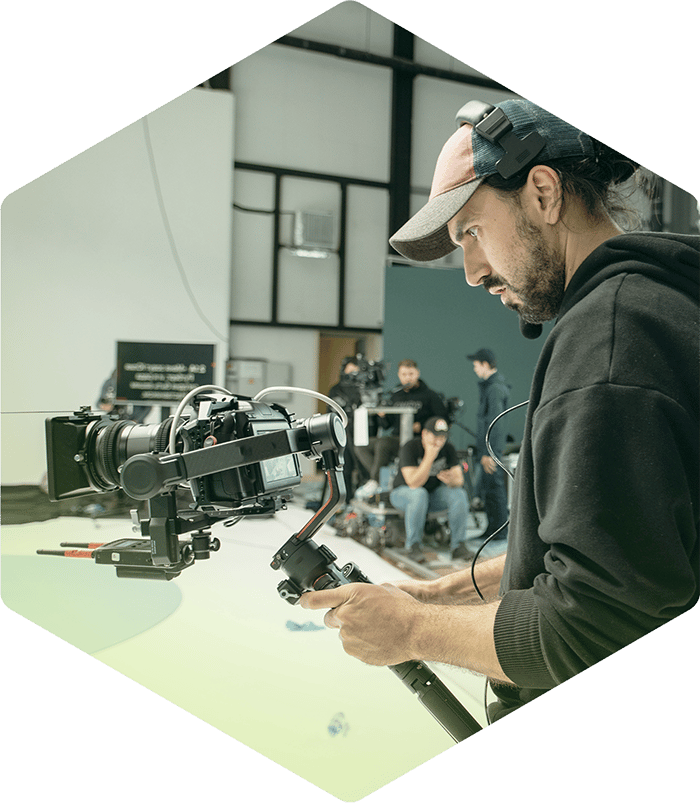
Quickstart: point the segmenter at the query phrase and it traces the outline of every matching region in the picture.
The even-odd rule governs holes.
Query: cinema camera
[[[331,477],[331,496],[305,538],[321,527],[343,500],[342,455],[346,441],[344,412],[316,415],[300,423],[281,405],[259,401],[265,390],[255,398],[233,395],[218,386],[201,386],[185,396],[175,415],[158,424],[138,424],[84,408],[69,416],[46,419],[48,494],[52,501],[123,490],[131,499],[148,501],[148,516],[140,521],[132,510],[135,528],[146,538],[117,541],[95,547],[84,554],[70,552],[66,557],[92,557],[96,563],[115,565],[118,577],[172,580],[197,559],[205,559],[221,545],[207,530],[220,519],[228,526],[246,516],[272,513],[286,506],[301,478],[299,454],[318,461]],[[178,489],[188,488],[193,501],[186,510],[178,510]],[[191,400],[192,414],[184,421],[181,415]],[[193,532],[191,539],[183,542],[178,536]]]
[[[355,358],[346,358],[343,363],[342,368],[350,361],[358,365],[359,370],[351,373],[341,373],[340,384],[356,387],[359,391],[361,401],[364,406],[377,406],[384,395],[383,384],[385,376],[384,362],[367,360],[363,356],[358,354]]]
[[[341,407],[321,393],[295,388],[269,388],[252,398],[232,394],[219,386],[207,385],[194,389],[182,400],[174,416],[157,425],[138,424],[83,408],[71,415],[46,420],[48,485],[51,501],[123,489],[130,498],[148,501],[148,515],[139,521],[137,511],[131,513],[143,537],[101,544],[62,543],[63,550],[37,550],[38,554],[90,558],[99,564],[115,565],[118,578],[171,579],[220,548],[219,540],[211,537],[208,527],[219,521],[231,526],[247,515],[269,514],[285,507],[292,489],[301,481],[299,453],[319,462],[328,477],[329,497],[307,524],[278,550],[270,564],[288,576],[276,586],[280,597],[295,605],[305,591],[330,588],[353,582],[371,582],[353,562],[338,568],[333,552],[325,545],[316,545],[312,537],[346,498],[342,471],[347,419]],[[409,661],[390,668],[457,742],[482,728],[429,667],[421,662]],[[275,390],[298,391],[323,399],[337,411],[299,421],[282,406],[260,402],[262,396]],[[194,500],[187,510],[178,510],[177,489],[186,484]],[[189,402],[192,412],[185,421],[181,417]],[[192,532],[188,540],[179,537]]]

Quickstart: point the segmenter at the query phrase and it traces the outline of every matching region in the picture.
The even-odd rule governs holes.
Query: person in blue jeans
[[[390,502],[396,508],[404,511],[406,538],[406,547],[409,557],[419,563],[425,561],[422,542],[425,523],[428,512],[447,509],[451,536],[450,548],[453,560],[466,559],[473,557],[465,544],[469,509],[464,484],[464,475],[455,449],[448,441],[449,426],[445,418],[433,417],[426,421],[420,435],[404,444],[399,451],[399,466],[390,495]]]

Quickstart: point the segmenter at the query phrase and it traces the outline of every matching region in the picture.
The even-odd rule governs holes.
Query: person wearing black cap
[[[346,499],[353,499],[355,487],[355,473],[365,474],[361,463],[357,459],[354,443],[354,411],[363,404],[359,385],[355,380],[360,371],[360,359],[354,355],[343,358],[339,381],[328,390],[328,397],[341,406],[348,417],[348,423],[346,428],[347,440],[344,452],[343,474],[346,488]],[[331,412],[332,408],[328,406],[327,411]]]
[[[406,534],[406,547],[409,557],[420,563],[425,561],[422,545],[423,533],[428,512],[433,511],[447,510],[451,538],[450,547],[453,560],[470,558],[471,554],[465,545],[468,513],[468,504],[464,487],[464,476],[456,450],[448,441],[449,426],[445,418],[433,417],[425,422],[419,436],[402,445],[399,454],[399,469],[395,477],[390,495],[390,502],[394,507],[403,511]]]
[[[486,528],[481,536],[484,540],[500,530],[494,539],[503,540],[507,539],[507,526],[501,529],[508,519],[508,507],[505,480],[505,473],[492,458],[486,444],[486,435],[492,422],[508,408],[510,387],[502,373],[497,369],[495,353],[491,350],[483,348],[466,357],[473,362],[473,369],[479,380],[479,405],[477,413],[477,454],[482,470],[479,485],[487,521]],[[506,423],[503,417],[492,427],[489,437],[489,445],[498,459],[502,458],[506,440]]]
[[[700,236],[659,232],[624,233],[618,224],[621,198],[617,190],[634,175],[639,165],[525,99],[510,99],[493,106],[473,101],[458,112],[459,127],[439,154],[429,202],[389,240],[408,259],[430,261],[461,247],[467,284],[485,289],[519,314],[525,336],[536,336],[544,321],[556,320],[542,347],[534,373],[512,500],[507,552],[475,566],[475,580],[501,585],[496,597],[476,604],[454,604],[475,599],[469,569],[431,581],[404,581],[399,587],[353,584],[303,595],[302,606],[327,609],[325,624],[339,629],[345,651],[372,665],[392,665],[408,659],[453,663],[488,676],[496,699],[489,707],[490,720],[499,719],[690,609],[699,599],[700,504],[699,345]]]

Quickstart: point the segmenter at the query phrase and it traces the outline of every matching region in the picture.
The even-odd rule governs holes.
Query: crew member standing
[[[491,456],[486,443],[486,436],[489,428],[496,418],[508,408],[509,402],[510,386],[501,372],[497,370],[495,353],[489,349],[483,348],[466,358],[472,361],[474,371],[479,380],[479,405],[477,415],[477,454],[482,470],[479,486],[487,521],[486,530],[480,535],[484,539],[488,538],[499,530],[508,521],[508,509],[505,473]],[[503,417],[492,428],[489,435],[489,445],[501,463],[506,440],[506,423]],[[492,540],[505,540],[507,536],[507,525]]]

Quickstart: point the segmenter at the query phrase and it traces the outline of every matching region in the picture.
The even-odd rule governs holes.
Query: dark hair
[[[622,187],[636,172],[639,185],[649,194],[653,181],[637,163],[591,137],[595,152],[592,157],[578,157],[544,160],[540,163],[555,169],[561,181],[564,203],[568,196],[575,196],[582,202],[589,215],[596,220],[606,213],[616,221],[630,223],[638,217],[636,210],[627,203],[627,199],[635,189]],[[530,166],[518,172],[511,179],[503,179],[498,173],[484,179],[485,184],[506,195],[516,196],[525,184],[531,168]]]

